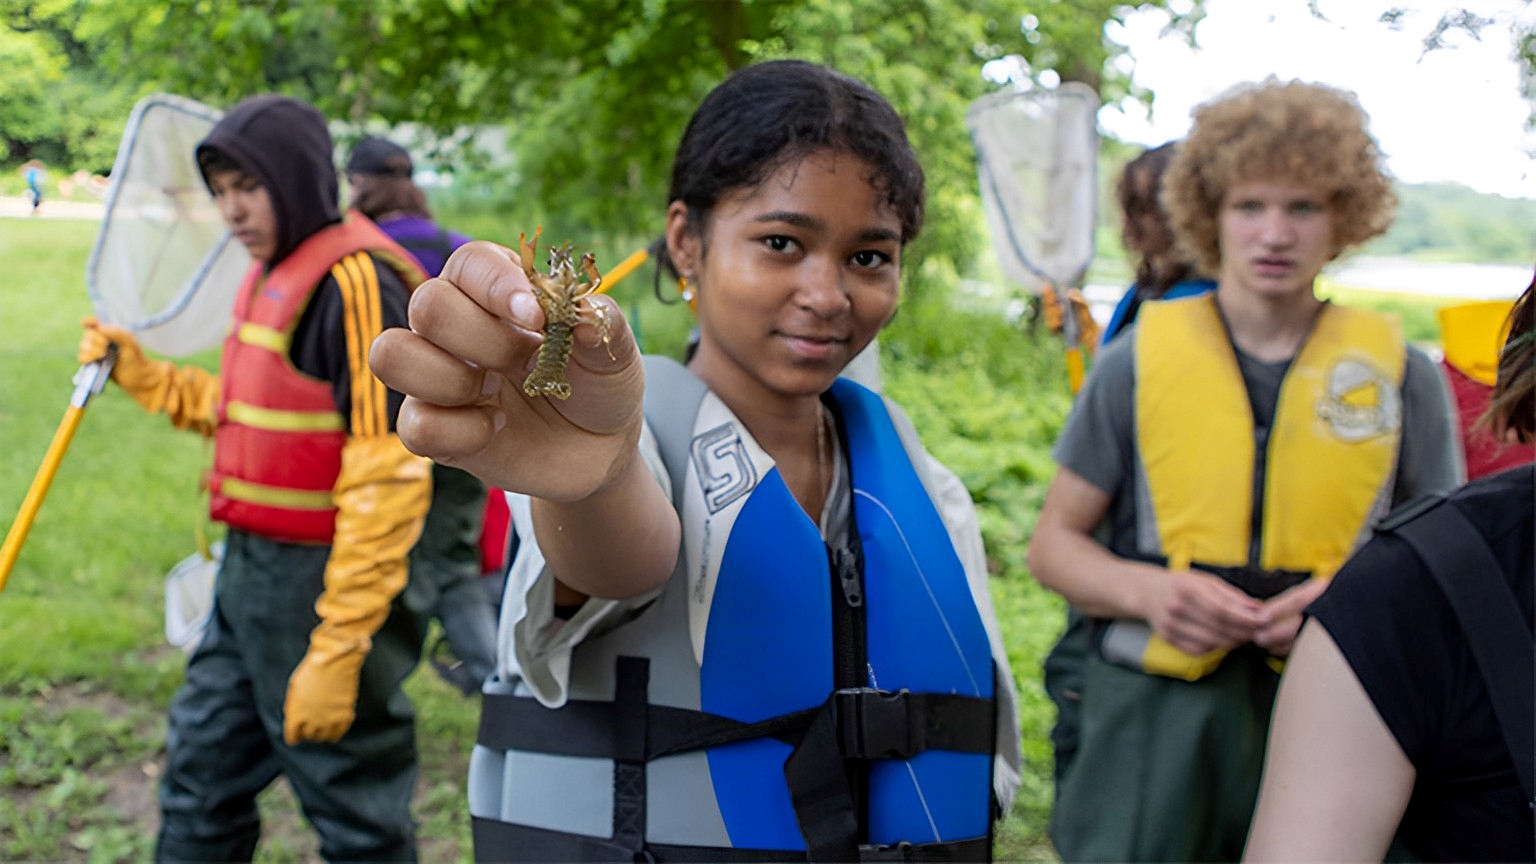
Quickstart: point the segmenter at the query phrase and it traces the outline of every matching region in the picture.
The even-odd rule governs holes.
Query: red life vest
[[[311,236],[268,273],[258,261],[248,272],[237,297],[231,330],[225,341],[220,365],[222,384],[214,441],[214,467],[205,480],[211,494],[211,518],[258,535],[294,543],[329,544],[333,540],[336,510],[332,494],[339,472],[348,427],[335,402],[332,383],[304,374],[293,366],[289,353],[294,327],[326,273],[350,254],[369,251],[388,264],[411,290],[425,278],[410,256],[372,222],[354,210],[341,222]]]

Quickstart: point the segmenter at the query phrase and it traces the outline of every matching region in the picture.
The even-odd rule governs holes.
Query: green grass
[[[0,861],[148,861],[159,816],[153,800],[164,747],[164,713],[182,676],[183,656],[163,641],[163,578],[171,567],[194,550],[207,503],[197,484],[211,451],[197,436],[174,431],[163,418],[151,417],[113,386],[91,402],[0,598]],[[8,531],[68,404],[82,317],[90,313],[83,272],[97,225],[77,221],[0,219],[0,310],[0,501],[0,531]],[[422,773],[416,803],[425,861],[469,860],[469,832],[462,784],[478,716],[478,706],[421,670],[407,684],[419,714]],[[314,835],[303,827],[286,789],[279,785],[264,798],[269,828],[258,861],[316,861]]]
[[[94,862],[147,860],[158,820],[154,781],[163,758],[164,712],[182,675],[183,656],[163,643],[163,574],[194,549],[207,504],[196,485],[212,454],[198,437],[176,432],[112,387],[92,402],[0,600],[0,860]],[[976,501],[991,563],[994,598],[1022,699],[1020,708],[1026,764],[1022,791],[1001,832],[997,856],[1004,860],[1052,860],[1045,829],[1051,804],[1051,751],[1047,735],[1055,714],[1040,685],[1041,661],[1062,627],[1062,603],[1029,578],[1023,559],[1053,465],[1049,451],[1070,406],[1059,343],[1030,324],[1014,325],[994,312],[915,302],[906,305],[883,339],[887,390],[907,409],[931,450],[964,480]],[[0,530],[8,529],[68,403],[81,317],[89,313],[83,270],[96,227],[92,222],[0,220],[0,355]],[[422,774],[416,801],[424,861],[468,860],[470,844],[463,783],[479,709],[424,670],[407,683],[418,710]],[[262,798],[267,832],[258,859],[264,862],[314,862],[316,846],[284,784],[278,784]],[[623,289],[626,312],[641,308],[651,350],[675,348],[690,324],[685,312],[650,300],[649,278],[638,277]],[[1434,308],[1443,302],[1329,288],[1334,297],[1398,313],[1415,341],[1435,341]]]

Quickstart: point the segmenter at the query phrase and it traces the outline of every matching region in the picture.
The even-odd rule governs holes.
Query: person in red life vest
[[[481,580],[482,574],[491,573],[484,561],[486,549],[506,550],[508,519],[493,520],[494,512],[507,513],[504,493],[494,489],[489,496],[484,482],[464,471],[436,463],[433,467],[433,501],[421,539],[413,553],[408,604],[439,621],[443,631],[426,654],[433,668],[467,695],[476,693],[495,667],[496,620],[487,586],[500,580]],[[391,140],[366,136],[354,145],[345,166],[352,207],[370,218],[418,262],[427,278],[438,276],[449,254],[471,238],[439,226],[434,220],[424,192],[413,180],[414,166],[409,152]]]
[[[1514,301],[1486,300],[1447,306],[1438,310],[1444,354],[1440,364],[1450,383],[1458,414],[1458,429],[1466,463],[1468,480],[1473,480],[1536,461],[1536,445],[1518,440],[1500,440],[1478,422],[1486,413],[1496,381],[1500,347]]]
[[[82,363],[118,349],[112,379],[142,407],[213,439],[214,465],[206,479],[213,518],[229,525],[210,622],[170,708],[157,861],[250,861],[261,834],[256,795],[284,774],[320,838],[320,854],[328,861],[416,861],[416,845],[409,805],[417,770],[413,710],[400,685],[419,660],[426,622],[402,603],[410,553],[418,539],[432,494],[430,462],[405,450],[394,431],[402,396],[387,389],[367,366],[367,346],[385,328],[406,325],[409,290],[425,278],[409,255],[360,213],[342,213],[327,121],[312,105],[286,97],[263,94],[235,105],[196,148],[196,161],[229,229],[255,260],[240,290],[217,374],[147,358],[129,332],[87,319],[80,349]]]

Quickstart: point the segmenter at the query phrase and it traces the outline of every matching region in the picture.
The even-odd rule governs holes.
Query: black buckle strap
[[[1250,564],[1234,566],[1217,565],[1196,561],[1189,564],[1190,569],[1217,576],[1255,599],[1267,600],[1309,580],[1314,574],[1310,571],[1298,571],[1275,568],[1269,569]],[[1168,568],[1168,558],[1158,555],[1147,555],[1120,550],[1116,553],[1121,557]]]
[[[846,688],[834,692],[831,698],[836,713],[840,754],[845,758],[869,760],[882,759],[908,759],[928,750],[987,753],[992,751],[991,727],[995,710],[991,700],[947,694],[913,693],[905,689],[893,692],[866,688]]]
[[[1190,568],[1212,573],[1255,599],[1268,600],[1313,578],[1311,572],[1295,571],[1280,569],[1267,569],[1252,565],[1233,567],[1221,567],[1196,563]]]
[[[800,832],[805,840],[810,861],[865,861],[866,856],[899,856],[913,854],[892,846],[882,852],[878,847],[860,847],[859,815],[854,812],[853,788],[844,760],[908,759],[931,749],[990,754],[993,746],[995,707],[991,699],[904,691],[889,692],[870,688],[845,688],[832,693],[783,767]],[[868,860],[910,860],[902,857],[870,857]]]
[[[902,864],[937,864],[941,862],[986,862],[992,860],[992,848],[990,836],[966,840],[920,844],[904,843],[886,846],[860,845],[857,861],[861,864],[874,864],[878,862],[898,862]]]
[[[614,759],[630,758],[628,746],[622,756],[614,734],[617,707],[611,702],[572,700],[559,708],[549,709],[532,698],[502,694],[484,694],[477,743],[498,751],[519,750],[565,756]],[[820,707],[749,723],[698,711],[650,704],[642,709],[646,734],[644,756],[646,760],[747,740],[774,738],[796,746]],[[629,714],[626,719],[632,724],[642,718],[640,714]]]
[[[832,696],[841,754],[846,758],[866,759],[889,758],[910,758],[922,737],[922,723],[913,716],[915,704],[908,691],[884,692],[861,688],[846,688],[835,691]]]
[[[475,859],[483,864],[491,862],[532,861],[682,862],[740,862],[744,864],[765,864],[808,860],[805,852],[790,850],[773,850],[692,846],[650,843],[638,851],[604,839],[473,817],[472,825]],[[860,845],[855,862],[900,862],[904,864],[923,864],[927,862],[976,862],[990,860],[991,845],[987,837],[969,840],[916,845],[907,843],[890,846]]]
[[[908,759],[930,750],[977,753],[992,753],[996,707],[991,699],[944,694],[857,688],[837,689],[821,706],[749,724],[697,711],[653,705],[641,707],[634,695],[644,692],[643,676],[633,669],[620,676],[633,682],[620,697],[628,712],[615,703],[573,701],[551,710],[530,698],[486,693],[478,743],[496,750],[517,750],[616,760],[616,798],[636,794],[628,770],[658,757],[744,740],[773,737],[795,746],[783,769],[798,823],[811,861],[919,861],[986,860],[991,849],[986,840],[879,847],[858,844],[860,832],[846,760]],[[646,848],[654,851],[663,848],[644,841],[642,805],[629,806],[606,850]],[[643,746],[634,733],[643,728]]]

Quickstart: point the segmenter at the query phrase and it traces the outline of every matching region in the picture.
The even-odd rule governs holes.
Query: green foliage
[[[1010,0],[570,0],[514,8],[472,0],[383,0],[373,3],[318,4],[289,0],[55,0],[48,19],[55,43],[78,46],[81,65],[143,88],[165,89],[224,106],[257,91],[282,91],[313,101],[332,116],[356,124],[417,122],[444,136],[470,127],[505,123],[511,134],[514,169],[497,180],[496,201],[503,211],[544,215],[567,237],[614,237],[623,247],[660,233],[672,151],[687,118],[702,96],[730,70],[755,60],[789,56],[823,62],[869,81],[902,111],[929,175],[928,228],[908,254],[914,294],[953,283],[952,274],[966,275],[980,248],[974,157],[962,122],[966,105],[991,87],[980,77],[983,64],[1011,54],[1024,57],[1038,74],[1054,68],[1061,78],[1103,86],[1111,99],[1130,92],[1129,81],[1107,64],[1124,49],[1105,38],[1105,24],[1144,7],[1168,8],[1168,0],[1130,4],[1106,0],[1018,5]],[[1169,13],[1173,29],[1190,34],[1204,7],[1196,1],[1186,14]],[[0,0],[0,4],[30,8],[26,0]]]
[[[1397,191],[1400,199],[1396,220],[1387,233],[1364,248],[1368,254],[1405,256],[1428,260],[1488,263],[1529,264],[1536,249],[1536,200],[1508,198],[1481,193],[1455,183],[1398,184]]]
[[[109,170],[138,82],[108,75],[92,47],[75,33],[83,4],[72,0],[0,0],[0,69],[5,69],[5,85],[0,90],[0,161],[24,161],[35,157],[53,166],[85,169],[103,173]]]
[[[0,66],[8,70],[5,90],[0,91],[0,129],[5,129],[0,158],[5,158],[17,145],[42,140],[54,131],[46,108],[50,93],[64,75],[64,60],[44,39],[36,34],[0,30]]]
[[[1318,296],[1346,305],[1369,309],[1388,314],[1398,319],[1403,329],[1404,337],[1411,343],[1428,346],[1437,345],[1442,340],[1437,310],[1443,306],[1464,302],[1464,298],[1415,295],[1402,295],[1352,288],[1337,283],[1326,277],[1319,280],[1317,290]]]

